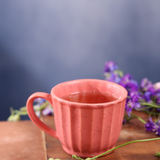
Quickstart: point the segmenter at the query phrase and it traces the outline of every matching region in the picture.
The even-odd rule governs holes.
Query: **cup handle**
[[[43,98],[47,100],[51,105],[52,103],[51,95],[47,93],[41,92],[35,92],[37,93],[33,93],[28,99],[26,104],[27,108],[27,111],[30,118],[33,122],[36,125],[42,130],[52,136],[58,139],[58,137],[56,131],[52,129],[42,122],[36,115],[33,108],[33,103],[36,98]]]

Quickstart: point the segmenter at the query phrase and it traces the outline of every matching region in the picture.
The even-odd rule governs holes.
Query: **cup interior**
[[[117,100],[122,100],[126,98],[127,96],[127,92],[125,88],[115,83],[104,80],[92,79],[81,79],[79,80],[75,80],[61,83],[52,88],[51,93],[51,95],[57,98],[60,98],[66,95],[73,94],[71,93],[84,92],[95,92],[106,93],[114,96],[117,97]]]

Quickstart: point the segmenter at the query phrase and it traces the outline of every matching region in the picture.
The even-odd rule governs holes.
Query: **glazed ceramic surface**
[[[41,129],[52,136],[60,140],[63,148],[67,153],[73,155],[77,155],[81,157],[90,157],[95,156],[104,152],[114,147],[118,139],[121,130],[124,113],[125,104],[127,96],[127,91],[121,86],[117,84],[103,80],[89,79],[82,79],[80,80],[75,80],[59,84],[53,87],[50,94],[41,92],[37,92],[33,94],[28,98],[27,105],[27,109],[29,116],[34,123]],[[93,92],[105,92],[113,95],[119,98],[111,102],[103,103],[81,103],[68,101],[61,98],[63,96],[71,93],[80,92],[84,91]],[[33,102],[35,98],[43,98],[50,102],[53,107],[54,111],[54,116],[56,128],[56,131],[51,129],[38,119],[34,112],[33,107]]]

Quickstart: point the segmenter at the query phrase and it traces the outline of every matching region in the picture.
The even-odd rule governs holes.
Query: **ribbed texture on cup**
[[[89,108],[88,106],[84,107],[84,103],[82,108],[74,106],[73,104],[66,103],[63,101],[58,102],[55,98],[53,101],[54,110],[55,114],[55,120],[57,132],[59,138],[62,144],[63,149],[68,153],[72,155],[74,154],[83,157],[89,157],[97,155],[102,153],[114,147],[114,146],[118,139],[122,125],[123,117],[124,116],[125,98],[123,101],[107,106],[99,104],[93,108]]]
[[[72,155],[77,155],[81,157],[91,157],[102,153],[114,147],[114,146],[118,139],[122,125],[122,122],[124,114],[124,109],[127,95],[127,91],[123,87],[111,82],[107,82],[102,80],[96,80],[87,79],[83,80],[78,80],[66,82],[60,84],[53,88],[51,92],[54,111],[54,115],[56,127],[57,134],[62,144],[63,149],[68,153]],[[109,103],[89,104],[72,102],[66,101],[61,98],[65,95],[69,95],[70,93],[83,92],[98,92],[107,93],[113,95],[118,98],[118,99]]]

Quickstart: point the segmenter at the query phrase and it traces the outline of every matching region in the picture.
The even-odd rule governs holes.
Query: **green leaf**
[[[157,152],[155,155],[155,156],[160,157],[160,152]]]
[[[20,111],[27,111],[27,110],[26,106],[22,107],[21,106]]]
[[[8,121],[19,121],[20,119],[20,115],[18,114],[14,114],[16,115],[11,115],[8,119]]]

